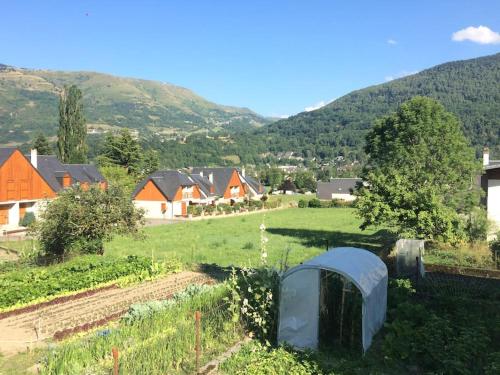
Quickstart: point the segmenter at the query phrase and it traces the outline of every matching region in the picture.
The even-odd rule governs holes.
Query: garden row
[[[0,310],[5,310],[20,307],[27,304],[44,301],[65,294],[103,286],[110,283],[126,283],[144,280],[163,274],[172,272],[180,269],[179,263],[175,261],[156,263],[147,257],[132,256],[117,258],[89,255],[76,257],[64,263],[43,267],[32,265],[11,263],[2,265],[0,276]]]
[[[119,353],[119,373],[130,374],[171,374],[195,372],[195,332],[194,315],[195,311],[201,311],[201,363],[205,363],[241,339],[243,333],[240,323],[231,321],[226,299],[230,295],[226,284],[213,286],[189,287],[184,291],[176,294],[172,299],[133,305],[119,323],[104,330],[89,334],[82,338],[74,338],[62,343],[46,352],[46,356],[42,360],[41,374],[53,374],[110,373],[113,368],[112,348],[117,348]]]
[[[268,201],[254,200],[250,200],[242,203],[236,203],[232,205],[228,204],[208,205],[205,206],[201,205],[192,205],[188,206],[188,214],[195,216],[211,216],[243,212],[249,212],[262,209],[273,209],[277,208],[281,206],[281,201]]]

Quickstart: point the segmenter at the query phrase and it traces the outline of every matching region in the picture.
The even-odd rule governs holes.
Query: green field
[[[145,228],[146,239],[134,240],[128,237],[118,237],[106,245],[105,254],[109,256],[128,255],[153,255],[157,259],[174,257],[185,263],[214,263],[224,266],[255,266],[259,264],[260,254],[260,232],[259,227],[264,221],[266,228],[266,236],[269,240],[267,245],[269,264],[273,265],[277,264],[289,248],[289,265],[297,264],[322,252],[329,246],[356,246],[378,251],[391,239],[386,231],[374,229],[362,231],[359,228],[360,220],[356,218],[354,210],[349,208],[313,209],[288,209],[228,218],[211,219]]]

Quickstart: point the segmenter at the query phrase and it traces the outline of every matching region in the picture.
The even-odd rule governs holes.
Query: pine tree
[[[60,160],[65,163],[84,163],[87,161],[86,128],[86,122],[83,114],[82,93],[78,86],[73,85],[69,87],[65,86],[60,98],[59,109],[59,126],[57,146]]]
[[[49,155],[53,154],[53,152],[52,148],[47,139],[42,133],[39,133],[33,141],[32,146],[32,148],[37,150],[38,154],[43,155]]]

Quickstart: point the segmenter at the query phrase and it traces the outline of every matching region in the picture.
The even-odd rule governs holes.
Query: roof
[[[13,152],[17,150],[17,148],[11,147],[2,147],[4,148],[0,148],[0,166],[8,159],[9,159]]]
[[[196,174],[200,175],[200,172],[202,172],[204,176],[209,176],[209,174],[213,174],[213,183],[215,187],[215,191],[216,195],[222,196],[227,188],[232,175],[238,169],[231,167],[224,168],[223,166],[219,168],[193,168],[192,174]]]
[[[104,177],[94,165],[88,164],[64,164],[72,178],[77,182],[82,183],[87,183],[92,184],[106,181]]]
[[[149,181],[152,181],[157,187],[160,191],[168,200],[172,200],[180,186],[190,186],[197,185],[188,176],[176,170],[165,170],[161,171],[158,171],[151,174],[138,184],[132,195],[134,197],[140,192]]]
[[[245,175],[246,176],[242,176],[243,180],[257,193],[263,193],[264,191],[264,187],[261,183],[251,176]]]
[[[211,192],[211,187],[213,187],[213,185],[209,180],[207,176],[202,176],[198,174],[190,174],[189,176],[198,186],[201,192],[208,197],[208,196],[212,196],[216,194]]]
[[[336,178],[326,182],[317,182],[317,194],[320,199],[331,199],[333,194],[352,194],[356,187],[357,183],[363,180],[359,178]]]
[[[63,187],[58,180],[58,177],[63,177],[67,173],[69,173],[66,167],[58,160],[56,156],[52,155],[37,155],[37,169],[53,190],[57,192],[63,188]],[[29,159],[29,155],[25,157]]]

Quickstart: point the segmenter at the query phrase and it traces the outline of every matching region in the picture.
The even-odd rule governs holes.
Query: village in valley
[[[333,37],[332,49],[316,46],[314,54],[297,55],[297,48],[310,52],[305,36],[319,41],[350,20],[359,12],[349,5],[321,4],[329,12],[288,4],[259,4],[198,4],[198,9],[185,5],[124,3],[117,19],[111,4],[89,3],[84,14],[76,3],[57,10],[19,3],[8,6],[13,19],[0,29],[8,45],[0,69],[0,375],[167,374],[239,375],[494,374],[500,373],[500,63],[498,21],[487,16],[498,4],[478,6],[477,12],[456,12],[454,24],[435,26],[434,33],[443,33],[433,49],[423,49],[413,38],[418,30],[394,24],[400,38],[360,25],[371,39],[373,73],[363,68],[370,58]],[[389,75],[381,83],[369,75],[408,59],[410,53],[415,69]],[[12,22],[23,15],[40,33],[38,41],[28,40]],[[170,75],[173,82],[186,82],[212,98],[229,98],[240,106],[219,105],[186,88],[165,82]],[[337,98],[301,108],[309,94],[328,89]],[[23,52],[22,43],[46,45],[45,60]],[[384,5],[367,4],[361,19],[370,20]],[[412,7],[415,19],[433,23],[427,13]],[[37,25],[34,14],[50,16],[51,25]],[[399,5],[390,10],[402,18],[411,5]],[[75,50],[59,40],[77,39],[83,50]],[[294,33],[278,14],[286,14],[298,29]],[[134,33],[118,20],[138,22]],[[48,53],[68,53],[68,59],[51,59]],[[491,22],[491,27],[461,25],[469,22]],[[195,26],[179,35],[179,22]],[[341,78],[347,75],[360,80],[355,86]],[[338,24],[327,21],[336,13],[343,14]],[[89,28],[95,28],[106,40],[95,39]],[[373,50],[378,37],[385,52]],[[252,51],[252,67],[247,62],[246,48]],[[71,22],[72,33],[60,34]],[[354,31],[345,38],[360,41]],[[447,6],[434,12],[448,15]],[[335,47],[344,55],[332,58]],[[226,10],[239,22],[228,21]],[[160,35],[163,45],[152,44]],[[426,31],[418,39],[432,38]],[[175,52],[181,64],[171,60]],[[268,32],[278,39],[272,44]]]

